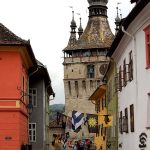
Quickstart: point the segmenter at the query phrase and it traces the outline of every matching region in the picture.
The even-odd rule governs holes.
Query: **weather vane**
[[[122,20],[122,16],[121,9],[119,9],[119,8],[118,5],[122,4],[120,3],[122,2],[118,2],[117,4],[117,9],[118,11],[118,8],[120,12],[120,16]]]
[[[68,7],[72,9],[73,12],[73,7],[74,6],[70,6]]]

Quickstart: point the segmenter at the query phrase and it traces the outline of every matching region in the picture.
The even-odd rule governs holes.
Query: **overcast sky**
[[[55,99],[50,104],[59,103],[65,103],[64,93],[63,76],[63,55],[62,51],[67,45],[69,39],[70,33],[70,24],[72,17],[72,8],[68,7],[72,5],[75,12],[75,20],[78,27],[79,25],[79,17],[78,13],[82,14],[81,15],[82,21],[82,26],[84,30],[86,26],[88,19],[88,4],[87,0],[0,0],[0,22],[18,36],[26,40],[30,39],[31,45],[36,58],[40,61],[47,67],[50,77],[52,81],[52,85],[53,89],[56,94]],[[108,20],[113,33],[115,27],[114,22],[116,15],[116,7],[118,2],[122,2],[119,5],[120,10],[119,13],[121,12],[123,17],[126,17],[132,8],[134,6],[130,4],[130,0],[109,0],[108,5]]]

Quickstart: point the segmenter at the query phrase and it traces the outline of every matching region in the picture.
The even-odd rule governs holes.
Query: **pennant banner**
[[[79,131],[81,128],[81,126],[84,120],[84,114],[76,111],[72,111],[72,128],[75,132],[79,132]]]
[[[87,114],[87,120],[89,133],[97,133],[98,129],[98,115],[94,114]]]

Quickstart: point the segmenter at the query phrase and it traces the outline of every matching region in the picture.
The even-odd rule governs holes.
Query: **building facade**
[[[106,132],[106,124],[104,120],[107,118],[105,118],[107,115],[106,94],[106,86],[107,85],[103,84],[99,86],[90,97],[89,100],[91,100],[95,105],[95,111],[98,113],[96,113],[98,116],[98,123],[97,121],[98,126],[97,133],[96,133],[94,138],[94,142],[96,146],[96,150],[97,150],[101,149],[106,150],[106,139],[107,141]]]
[[[29,101],[32,106],[32,112],[30,113],[29,120],[29,141],[32,146],[32,150],[50,150],[50,141],[49,136],[50,138],[49,119],[49,104],[50,96],[54,96],[54,94],[51,83],[51,80],[48,72],[47,69],[41,62],[37,61],[38,65],[38,69],[30,75],[29,90]]]
[[[108,55],[112,57],[116,63],[117,68],[118,100],[119,125],[118,144],[118,149],[126,149],[130,150],[141,149],[139,150],[146,149],[150,149],[149,138],[150,137],[149,130],[149,105],[149,84],[150,86],[149,79],[149,52],[150,22],[150,5],[149,0],[142,1],[140,0],[133,0],[132,3],[136,2],[135,6],[129,14],[123,21],[121,26],[111,47]]]
[[[108,0],[89,0],[89,19],[86,28],[82,34],[82,28],[80,23],[79,32],[79,40],[76,39],[76,23],[74,19],[74,12],[73,17],[71,23],[71,33],[69,41],[67,47],[63,50],[64,54],[64,63],[63,61],[64,69],[64,78],[65,100],[65,114],[70,117],[73,110],[78,111],[82,113],[91,113],[91,114],[95,113],[95,107],[88,99],[98,86],[99,86],[105,71],[107,65],[109,60],[106,55],[114,37],[110,29],[107,18],[107,9],[106,5]],[[75,137],[80,137],[84,134],[85,138],[90,136],[88,132],[87,127],[83,127],[81,132],[76,133],[72,131],[72,137],[77,138]]]
[[[117,150],[118,148],[118,91],[116,81],[117,72],[116,69],[116,63],[111,59],[109,64],[108,69],[106,73],[104,79],[105,84],[106,82],[106,102],[107,114],[112,117],[111,125],[106,128],[107,131],[106,136],[106,148],[112,150]]]
[[[4,25],[0,24],[0,61],[1,65],[0,78],[0,122],[0,149],[3,150],[20,150],[22,145],[27,144],[28,144],[28,108],[27,110],[28,102],[28,97],[28,95],[27,97],[29,85],[28,87],[29,76],[31,68],[36,68],[37,64],[34,55],[29,41],[26,41],[18,37],[9,30]]]

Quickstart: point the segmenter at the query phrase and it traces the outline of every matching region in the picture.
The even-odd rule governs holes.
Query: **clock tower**
[[[80,33],[78,40],[76,37],[76,23],[74,19],[74,11],[73,15],[70,27],[71,27],[70,38],[67,47],[63,49],[64,57],[64,63],[63,61],[64,69],[64,78],[65,100],[65,114],[71,117],[72,111],[74,110],[83,113],[88,113],[92,114],[95,113],[95,105],[91,101],[87,100],[96,89],[102,81],[102,79],[106,71],[109,60],[109,58],[106,58],[107,51],[108,52],[114,38],[114,36],[111,31],[107,18],[107,0],[88,0],[89,5],[88,10],[89,8],[89,19],[86,27],[83,32],[77,32]],[[79,133],[75,133],[70,131],[70,136],[73,138],[80,138],[84,135],[86,138],[91,136],[88,131],[87,126],[83,126]],[[81,22],[80,23],[80,31],[82,31]]]

